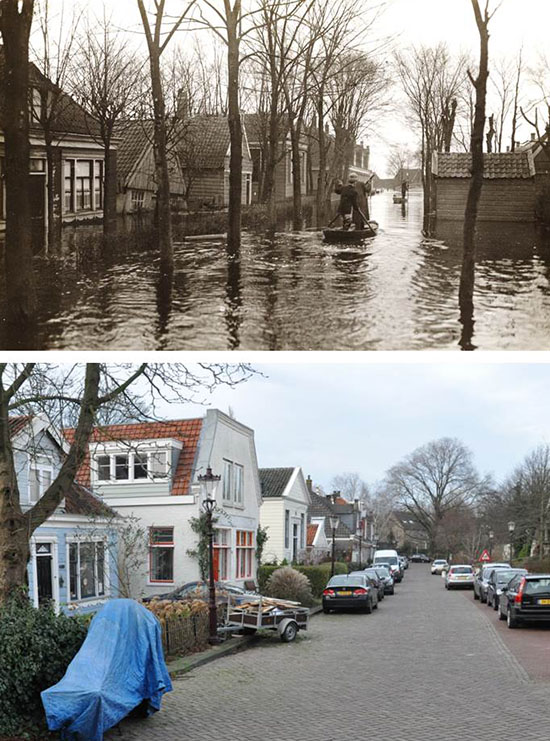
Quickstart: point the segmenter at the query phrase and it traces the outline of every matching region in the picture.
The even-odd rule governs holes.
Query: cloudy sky
[[[472,450],[479,471],[493,473],[498,479],[506,476],[532,447],[550,441],[550,364],[518,363],[442,362],[441,356],[421,356],[419,362],[337,362],[312,363],[299,353],[297,362],[254,362],[253,366],[263,373],[233,390],[219,388],[211,398],[211,405],[227,412],[230,407],[237,419],[254,429],[260,466],[268,467],[300,465],[319,484],[328,488],[334,475],[343,472],[358,472],[363,479],[371,483],[382,478],[387,468],[420,445],[443,436],[458,437]],[[169,418],[200,416],[205,412],[200,406],[188,405],[164,410]]]

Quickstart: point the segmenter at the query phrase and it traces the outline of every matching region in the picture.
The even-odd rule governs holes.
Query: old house
[[[262,504],[260,512],[260,520],[262,527],[268,528],[268,538],[263,555],[264,561],[293,562],[303,559],[307,545],[307,524],[310,498],[301,467],[291,468],[263,468],[259,470],[262,495]]]
[[[28,566],[29,594],[35,607],[47,602],[52,602],[56,610],[84,612],[94,611],[110,598],[118,596],[117,543],[118,535],[113,523],[114,512],[87,488],[74,483],[57,509],[31,536],[31,558]],[[41,497],[59,472],[68,449],[67,443],[55,428],[41,417],[13,417],[9,426],[22,509],[27,512]]]
[[[384,530],[381,534],[381,544],[384,546],[397,548],[398,551],[411,554],[417,552],[423,552],[427,550],[428,544],[427,533],[415,516],[406,510],[393,510],[390,515],[386,523]]]
[[[199,518],[204,495],[198,477],[211,467],[213,474],[222,477],[215,493],[217,507],[215,529],[214,566],[216,580],[243,584],[245,580],[256,579],[256,543],[261,497],[253,430],[217,410],[208,410],[203,418],[105,426],[95,429],[89,447],[88,457],[79,474],[79,482],[93,487],[106,503],[122,515],[130,515],[140,522],[146,533],[146,551],[140,567],[135,569],[133,579],[134,592],[145,596],[169,591],[177,586],[200,578],[199,561],[194,553],[200,536],[193,530],[193,522]]]
[[[535,168],[532,151],[528,150],[511,153],[500,153],[484,154],[484,182],[479,205],[478,222],[533,222],[535,218],[535,208],[537,189],[535,179]],[[463,221],[468,191],[471,178],[471,153],[435,153],[432,167],[436,189],[436,215],[438,220]]]
[[[63,225],[98,221],[103,218],[104,196],[104,150],[99,141],[98,124],[68,95],[59,90],[31,62],[29,70],[30,82],[29,105],[31,156],[29,166],[33,248],[39,249],[46,244],[48,231],[47,191],[51,187],[53,198],[53,218],[56,234],[60,237]],[[2,117],[4,113],[0,99],[0,237],[5,228],[5,218],[4,145],[2,133]],[[47,165],[45,130],[46,125],[52,140],[52,165],[49,173]],[[116,152],[112,152],[113,167],[111,176],[116,179]],[[0,77],[3,73],[3,54],[0,46]]]

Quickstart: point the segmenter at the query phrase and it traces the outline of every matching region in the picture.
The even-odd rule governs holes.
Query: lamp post
[[[513,541],[515,528],[516,526],[514,521],[509,521],[508,523],[508,527],[510,538],[510,562],[512,566],[513,554],[513,545],[514,545]]]
[[[493,538],[494,540],[494,532],[491,528],[488,533],[489,541],[489,555],[492,560]]]
[[[221,641],[217,634],[217,613],[214,568],[213,545],[213,529],[212,518],[213,512],[216,506],[215,495],[216,487],[222,476],[213,474],[209,465],[205,475],[199,475],[198,477],[204,497],[202,506],[207,518],[207,527],[209,550],[209,644],[216,644]]]
[[[331,566],[331,577],[334,576],[335,560],[335,535],[339,520],[338,521],[338,517],[331,516],[329,519],[330,526],[332,530],[332,543]]]

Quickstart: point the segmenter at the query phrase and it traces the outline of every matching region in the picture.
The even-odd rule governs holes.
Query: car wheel
[[[373,609],[376,609],[374,610],[378,609],[378,604],[379,604],[377,600],[376,604],[373,605]]]
[[[507,611],[507,624],[508,628],[513,629],[519,627],[520,624],[517,618],[514,616],[512,614],[510,606],[508,606]]]
[[[476,592],[474,588],[474,594],[473,592],[474,600],[479,600],[479,596]]]
[[[493,608],[496,612],[498,609],[498,597],[495,597],[494,601],[493,599]]]
[[[490,600],[489,595],[487,595],[486,602],[487,606],[490,607],[492,606],[492,604]]]
[[[393,586],[389,594],[392,595],[394,595],[395,594],[395,590]]]
[[[364,608],[364,613],[367,614],[371,614],[372,612],[372,604],[371,600],[367,600],[367,602]]]
[[[506,620],[506,616],[499,608],[498,618],[502,621]]]

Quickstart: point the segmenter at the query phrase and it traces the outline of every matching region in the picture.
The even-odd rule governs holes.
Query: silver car
[[[473,588],[475,575],[473,567],[471,565],[463,564],[452,565],[447,572],[445,578],[445,589],[458,588]]]

